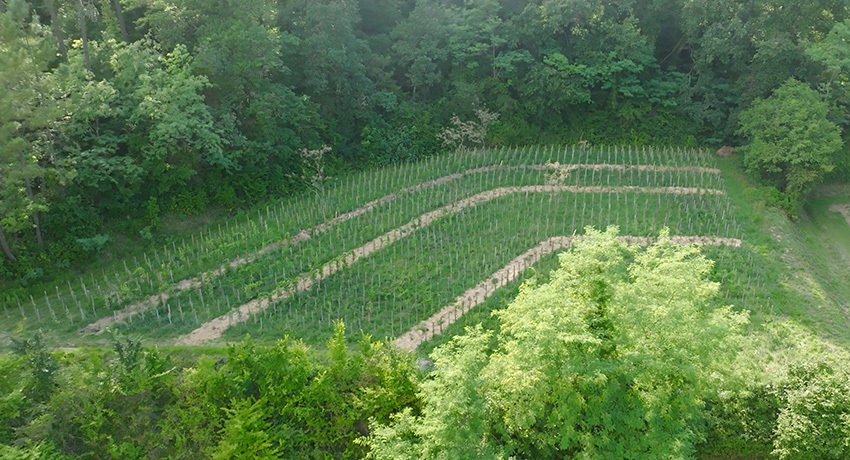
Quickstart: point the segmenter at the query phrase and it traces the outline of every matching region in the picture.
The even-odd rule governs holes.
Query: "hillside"
[[[722,366],[726,390],[701,394],[710,410],[698,412],[710,428],[696,450],[700,458],[762,458],[790,435],[775,427],[781,399],[764,399],[771,388],[787,388],[800,366],[813,361],[840,370],[850,347],[847,265],[850,260],[850,224],[843,213],[850,194],[844,186],[819,188],[796,223],[765,203],[768,195],[743,175],[738,158],[717,158],[709,151],[660,148],[549,146],[512,149],[470,150],[395,167],[372,170],[327,183],[306,194],[211,223],[179,244],[175,242],[49,287],[39,287],[43,295],[21,290],[3,304],[3,341],[14,339],[33,363],[56,361],[39,351],[41,340],[60,351],[65,379],[84,378],[96,369],[120,384],[121,392],[101,396],[107,402],[123,394],[149,394],[118,413],[115,424],[132,423],[135,411],[164,411],[168,428],[202,407],[231,407],[236,402],[217,399],[228,391],[248,401],[266,401],[291,379],[307,378],[295,387],[310,397],[286,393],[279,402],[252,406],[256,411],[300,401],[306,408],[268,421],[307,426],[341,394],[348,394],[346,423],[361,424],[375,409],[385,414],[369,423],[388,424],[402,407],[425,407],[411,392],[421,377],[411,358],[438,359],[438,370],[452,371],[444,356],[465,342],[471,325],[498,335],[503,320],[491,314],[513,304],[522,283],[544,286],[559,263],[559,254],[583,239],[589,228],[619,227],[620,241],[644,247],[664,236],[675,245],[695,245],[714,264],[707,278],[718,283],[718,295],[709,298],[710,311],[726,305],[748,315],[746,346]],[[316,453],[341,448],[362,453],[358,430],[340,427],[340,445],[317,442]],[[207,416],[219,420],[197,436],[218,436],[242,414],[218,411]],[[97,379],[61,387],[86,399],[107,390]],[[8,380],[0,379],[0,387],[22,380],[26,366],[7,356]],[[98,429],[113,436],[124,429],[107,424]],[[165,348],[165,354],[136,348],[143,344]],[[84,428],[75,421],[50,433]],[[269,379],[259,397],[249,388]],[[164,432],[149,439],[156,446],[170,435]],[[165,383],[160,377],[179,369],[179,376]],[[465,336],[437,354],[435,348]],[[193,391],[180,396],[179,385],[188,385]],[[250,387],[226,390],[244,380]],[[302,445],[282,443],[284,452]],[[95,440],[81,451],[98,450]],[[196,381],[195,372],[213,372]],[[161,390],[143,393],[147,384]],[[378,393],[389,399],[368,399]],[[216,370],[206,367],[213,357]]]
[[[69,281],[5,300],[3,321],[18,335],[44,330],[50,342],[63,347],[105,343],[112,330],[159,345],[207,345],[237,340],[249,333],[256,342],[271,342],[287,334],[315,345],[324,343],[332,335],[334,321],[344,320],[353,339],[362,332],[387,341],[403,336],[403,348],[410,349],[448,329],[447,337],[471,324],[487,320],[488,312],[512,296],[520,282],[530,276],[545,278],[558,252],[584,233],[585,227],[618,226],[623,237],[646,245],[666,227],[677,242],[698,244],[716,263],[713,276],[722,286],[720,302],[751,311],[757,319],[790,318],[841,344],[847,344],[841,267],[847,253],[840,214],[828,209],[847,195],[815,200],[801,223],[792,225],[771,209],[762,206],[731,158],[717,160],[709,152],[678,149],[628,148],[588,148],[557,146],[516,149],[475,150],[347,177],[299,197],[246,213],[251,218],[216,222],[179,244],[173,243]]]
[[[0,458],[21,459],[472,459],[849,459],[850,440],[850,0],[633,0],[0,0]]]

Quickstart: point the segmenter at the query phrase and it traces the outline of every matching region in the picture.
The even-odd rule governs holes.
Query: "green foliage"
[[[792,79],[784,83],[770,98],[757,100],[752,107],[741,112],[739,133],[747,137],[749,143],[744,149],[744,158],[748,169],[766,179],[781,192],[784,200],[783,208],[790,215],[794,215],[812,187],[835,167],[835,155],[841,146],[840,128],[827,119],[828,105],[806,84]]]
[[[38,332],[30,339],[18,340],[13,341],[13,350],[24,358],[30,373],[24,388],[24,392],[28,398],[37,403],[44,403],[50,398],[57,386],[56,376],[59,366],[55,359],[47,350],[42,332]]]
[[[89,238],[80,238],[76,240],[79,245],[84,252],[92,253],[96,253],[102,250],[107,243],[108,243],[110,239],[109,235],[103,234],[99,234]]]
[[[231,347],[226,357],[201,357],[196,364],[184,367],[163,352],[142,347],[138,341],[115,336],[112,353],[93,350],[61,356],[58,360],[45,349],[40,335],[17,344],[25,355],[0,357],[0,388],[4,391],[0,403],[0,452],[11,458],[174,458],[362,458],[366,446],[354,442],[368,432],[368,418],[387,422],[391,413],[415,403],[416,374],[409,357],[364,337],[357,352],[347,350],[343,325],[338,323],[336,336],[328,343],[328,355],[312,351],[296,341],[286,338],[273,347],[257,347],[248,341]]]
[[[184,190],[172,198],[170,204],[170,209],[184,215],[199,215],[206,209],[207,203],[207,198],[205,190]]]
[[[24,241],[37,241],[37,247],[43,249],[43,232],[39,216],[49,208],[49,198],[54,188],[62,184],[67,174],[53,154],[53,141],[51,134],[65,114],[66,102],[57,92],[53,80],[46,71],[51,61],[51,50],[47,31],[35,21],[28,3],[15,1],[9,5],[9,11],[0,11],[0,96],[0,245],[4,258],[12,262],[17,262],[9,235],[27,230]]]
[[[847,396],[850,382],[846,371],[824,361],[822,357],[814,357],[806,362],[788,364],[787,374],[774,383],[749,382],[743,389],[721,392],[709,402],[710,420],[708,434],[702,448],[716,456],[740,458],[819,459],[839,459],[848,457],[848,440],[850,436],[850,400]],[[777,376],[765,376],[770,380]]]
[[[0,396],[0,432],[0,445],[11,444],[15,436],[15,427],[20,425],[26,416],[27,399],[20,384],[23,377],[23,357],[3,356],[0,359]]]
[[[148,200],[145,206],[145,216],[151,230],[155,231],[159,229],[161,225],[160,213],[160,209],[157,198],[152,196]]]
[[[767,458],[773,449],[773,438],[780,407],[779,392],[775,386],[768,384],[760,385],[754,384],[738,391],[732,390],[721,391],[709,398],[706,405],[708,420],[705,438],[701,442],[700,451],[707,452],[721,458]]]
[[[501,323],[496,347],[491,352],[489,335],[474,329],[434,352],[436,370],[433,378],[422,386],[423,412],[419,417],[408,412],[397,417],[394,425],[377,429],[371,439],[373,458],[499,458],[516,455],[538,458],[562,458],[566,456],[664,458],[689,456],[700,435],[705,398],[724,384],[725,365],[742,344],[741,329],[747,321],[746,315],[724,308],[709,308],[708,301],[717,292],[717,285],[707,280],[712,264],[694,248],[676,246],[664,238],[643,253],[618,241],[616,228],[603,233],[592,231],[575,249],[561,256],[561,267],[545,285],[525,285],[516,301],[498,314]]]
[[[210,457],[216,460],[241,459],[260,459],[264,460],[280,458],[280,453],[274,446],[273,440],[268,431],[270,425],[264,419],[264,409],[267,403],[261,399],[252,404],[248,401],[235,401],[232,408],[225,409],[227,413],[227,420],[224,427],[222,439]]]
[[[828,100],[833,102],[839,107],[846,107],[850,101],[848,92],[850,83],[850,51],[847,50],[846,43],[850,36],[850,19],[843,22],[836,23],[823,40],[813,44],[806,50],[809,57],[823,66],[824,69],[821,82],[822,88],[826,93]],[[838,113],[834,111],[830,115],[836,115],[841,117],[842,125],[847,123],[846,114]]]
[[[121,226],[121,236],[154,238],[158,227],[146,212],[147,199],[155,198],[163,211],[202,215],[211,206],[234,207],[292,194],[310,185],[300,152],[328,144],[328,178],[349,170],[413,160],[444,150],[436,136],[457,117],[468,120],[478,106],[501,114],[488,139],[502,145],[553,142],[668,144],[738,143],[734,133],[740,111],[790,78],[818,84],[830,109],[828,119],[846,124],[845,64],[841,46],[849,14],[844,1],[783,2],[715,0],[707,2],[590,0],[585,2],[472,0],[358,1],[253,0],[214,3],[198,0],[91,0],[67,3],[49,0],[32,3],[14,0],[4,14],[3,104],[9,143],[0,162],[2,239],[8,243],[1,274],[20,280],[37,271],[51,278],[58,270],[48,262],[57,259],[63,265],[90,257],[75,241],[108,232],[100,224]],[[68,231],[63,225],[70,202],[94,213],[90,228]],[[836,158],[836,172],[845,173],[850,162]],[[782,191],[788,208],[797,199]]]
[[[412,402],[415,385],[411,366],[405,359],[382,344],[363,339],[359,353],[350,353],[346,348],[344,328],[338,323],[336,336],[328,343],[329,355],[327,361],[319,361],[300,343],[286,338],[271,348],[259,348],[247,341],[230,349],[226,363],[216,370],[206,369],[201,380],[195,380],[199,386],[188,394],[199,392],[200,401],[188,398],[184,410],[207,408],[208,416],[221,426],[222,439],[209,455],[226,459],[235,452],[265,452],[257,455],[278,455],[285,458],[322,458],[328,454],[342,459],[362,456],[363,448],[352,442],[361,437],[366,427],[368,416],[387,421],[390,413]]]
[[[61,460],[69,458],[56,452],[55,448],[48,444],[42,443],[38,443],[30,447],[20,448],[0,444],[0,458],[7,460]]]
[[[789,378],[783,389],[781,410],[777,420],[774,454],[781,459],[840,459],[850,457],[850,377],[844,370],[837,370],[825,363],[809,363],[792,367],[789,372]]]

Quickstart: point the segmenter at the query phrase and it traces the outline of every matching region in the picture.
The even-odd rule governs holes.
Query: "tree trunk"
[[[85,8],[83,2],[85,0],[77,0],[78,18],[78,22],[81,34],[82,45],[84,57],[85,66],[87,70],[92,71],[89,51],[87,33],[87,29],[85,13]]]
[[[124,18],[123,12],[123,8],[119,0],[112,0],[113,7],[115,12],[121,36],[123,42],[129,42],[128,34]]]
[[[10,248],[6,239],[6,237],[2,229],[2,225],[0,225],[0,246],[8,259],[15,263],[17,260]]]
[[[37,210],[33,212],[32,218],[34,223],[37,240],[40,249],[43,250],[44,248],[44,243],[42,231],[40,227],[40,214]],[[31,180],[28,176],[25,180],[25,186],[28,198],[31,200],[36,201],[32,190]]]
[[[44,250],[44,243],[42,231],[40,224],[40,213],[36,209],[31,217],[33,221],[38,244],[40,249]],[[24,183],[27,196],[32,202],[35,202],[35,196],[32,187],[32,177],[27,176],[25,172],[24,177]],[[23,152],[19,152],[18,158],[23,172],[26,170],[26,164]]]
[[[64,61],[67,61],[67,49],[64,40],[64,36],[59,23],[57,8],[53,0],[45,0],[45,6],[47,7],[49,15],[51,19],[51,30],[57,42],[58,49]]]

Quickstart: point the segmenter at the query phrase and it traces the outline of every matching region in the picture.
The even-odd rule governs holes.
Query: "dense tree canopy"
[[[723,376],[742,341],[742,327],[747,321],[746,314],[709,306],[709,300],[719,287],[707,279],[712,264],[696,248],[678,246],[663,238],[643,252],[618,240],[616,228],[602,233],[589,229],[586,238],[560,257],[560,266],[545,285],[524,285],[518,298],[497,314],[501,324],[495,336],[474,328],[433,353],[436,368],[433,377],[421,387],[424,406],[421,417],[403,412],[392,426],[377,429],[374,435],[372,457],[389,459],[518,458],[683,458],[690,455],[698,438],[703,399],[723,386]]]
[[[612,143],[742,143],[750,131],[738,127],[739,112],[768,97],[790,77],[811,86],[828,107],[827,119],[846,129],[848,101],[845,40],[850,19],[850,2],[843,0],[796,1],[562,0],[315,0],[247,0],[3,0],[0,4],[2,154],[0,165],[2,278],[35,279],[54,260],[65,264],[90,254],[80,242],[115,232],[155,239],[161,212],[203,213],[211,206],[228,208],[296,192],[310,183],[311,169],[300,152],[330,147],[324,159],[331,178],[344,170],[419,158],[449,148],[437,136],[456,119],[469,120],[482,111],[499,115],[485,142],[492,144],[519,144],[539,141]],[[846,154],[834,155],[836,173],[850,173]]]

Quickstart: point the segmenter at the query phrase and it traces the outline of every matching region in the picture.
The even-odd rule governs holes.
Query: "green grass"
[[[728,158],[718,162],[728,185],[729,197],[735,207],[744,238],[757,257],[758,263],[755,267],[763,284],[758,293],[761,299],[753,310],[756,322],[788,320],[805,329],[814,336],[843,347],[850,345],[850,330],[848,326],[850,302],[850,278],[847,274],[850,267],[850,228],[837,213],[827,210],[832,203],[850,202],[850,192],[831,197],[812,198],[800,214],[799,222],[790,222],[780,210],[767,206],[765,192],[744,175],[737,158]]]
[[[316,268],[344,252],[431,209],[492,187],[549,183],[555,177],[552,172],[516,167],[553,161],[564,163],[648,164],[682,166],[710,166],[703,155],[688,151],[642,149],[630,152],[622,149],[579,150],[563,148],[535,148],[515,151],[506,150],[474,152],[431,159],[425,162],[359,174],[330,185],[323,192],[301,197],[247,213],[243,218],[213,224],[199,234],[131,261],[123,260],[99,273],[90,272],[73,283],[53,286],[31,300],[20,296],[4,304],[5,319],[18,333],[38,329],[54,330],[60,343],[76,343],[81,339],[75,331],[95,318],[156,293],[167,291],[175,282],[215,268],[231,259],[245,254],[377,198],[424,181],[482,166],[503,165],[499,170],[475,173],[434,186],[403,194],[364,215],[337,225],[334,229],[296,247],[269,254],[214,281],[208,287],[218,287],[219,292],[190,291],[178,294],[169,303],[139,319],[142,324],[153,319],[151,327],[135,326],[142,332],[150,331],[154,337],[170,337],[163,325],[171,309],[171,327],[179,315],[181,324],[201,322],[249,299],[271,292],[301,272]],[[592,171],[578,170],[557,177],[558,183],[568,185],[601,185],[682,186],[704,188],[720,188],[717,175],[703,172]],[[591,218],[610,209],[598,209],[592,195],[588,203]],[[697,212],[691,219],[707,219]],[[191,321],[187,320],[187,307],[191,312]],[[208,299],[214,299],[215,306],[208,305]],[[708,201],[722,197],[703,197]],[[636,214],[630,220],[644,217]],[[623,218],[625,228],[630,222]]]
[[[729,191],[729,195],[655,195],[632,191],[616,193],[523,193],[505,196],[444,217],[284,301],[277,302],[262,314],[228,330],[223,340],[230,341],[249,334],[257,341],[269,342],[287,334],[322,347],[336,319],[344,319],[352,338],[362,332],[381,338],[395,337],[431,314],[523,252],[551,236],[582,234],[585,226],[619,225],[622,234],[653,236],[667,226],[672,234],[734,237],[746,240],[743,248],[705,248],[705,253],[717,262],[713,276],[723,287],[717,302],[751,310],[755,324],[788,317],[838,343],[848,342],[841,300],[848,298],[848,284],[840,278],[837,257],[850,243],[837,215],[826,208],[842,196],[815,200],[796,228],[762,202],[760,189],[749,186],[734,158],[717,160],[705,152],[676,149],[582,149],[547,147],[466,152],[349,176],[325,184],[322,190],[254,209],[237,218],[214,222],[185,240],[86,274],[75,282],[68,282],[6,301],[0,319],[10,335],[24,335],[38,329],[48,332],[54,344],[64,346],[105,344],[109,335],[81,335],[76,331],[93,320],[159,292],[169,292],[170,300],[115,328],[120,332],[142,338],[148,343],[166,345],[206,321],[233,310],[241,304],[291,286],[300,274],[313,272],[347,252],[430,211],[496,187],[550,184],[588,186],[688,187]],[[173,284],[214,268],[390,193],[397,194],[363,214],[333,226],[305,241],[276,250],[209,280],[203,287],[177,291]],[[436,344],[470,324],[494,324],[489,312],[506,305],[524,276],[503,288],[435,340]],[[576,169],[566,173],[534,167],[553,162],[568,164],[662,165],[683,168],[721,168],[721,175],[704,170],[657,171]],[[808,285],[787,274],[787,252],[802,254],[813,248],[811,257],[801,258]],[[430,186],[409,188],[425,181],[493,165]],[[555,263],[554,255],[543,259],[531,272],[544,277]],[[793,236],[779,243],[770,234],[778,230]],[[815,229],[837,246],[824,246]]]

